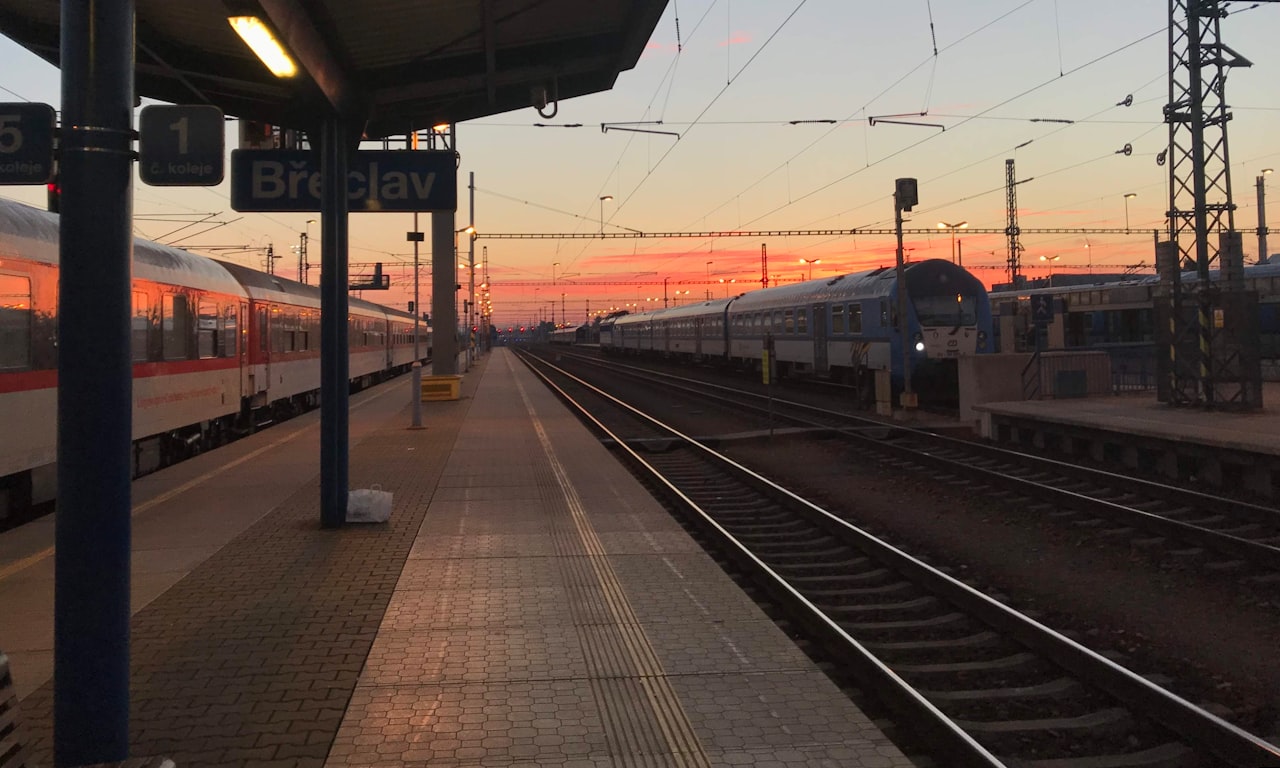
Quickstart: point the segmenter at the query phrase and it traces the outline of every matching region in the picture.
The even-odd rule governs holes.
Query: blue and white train
[[[902,348],[906,343],[914,391],[955,397],[956,361],[961,356],[991,352],[992,322],[990,305],[984,285],[963,268],[944,260],[925,260],[905,267],[907,328],[905,341],[897,319],[897,277],[895,268],[881,268],[748,292],[734,297],[614,317],[600,323],[600,347],[605,353],[646,354],[693,361],[718,361],[748,369],[759,369],[766,338],[772,341],[778,376],[810,376],[857,385],[861,391],[871,393],[875,370],[889,370],[894,389],[903,387]]]

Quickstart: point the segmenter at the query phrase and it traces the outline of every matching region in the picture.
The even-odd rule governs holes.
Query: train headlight
[[[915,345],[915,349],[917,352],[921,352],[925,351],[925,343],[922,341],[917,341]]]

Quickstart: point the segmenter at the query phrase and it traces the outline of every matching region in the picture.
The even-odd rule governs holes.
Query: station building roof
[[[634,67],[668,0],[186,0],[136,0],[136,83],[139,96],[180,104],[214,104],[230,115],[292,128],[311,129],[319,117],[336,111],[362,123],[366,138],[402,135],[440,123],[457,122],[536,105],[550,120],[559,101],[611,88],[620,72]],[[59,3],[53,0],[0,0],[0,31],[55,66],[59,63]],[[302,71],[289,80],[272,76],[233,31],[227,20],[229,15],[256,15],[269,22],[299,62]]]

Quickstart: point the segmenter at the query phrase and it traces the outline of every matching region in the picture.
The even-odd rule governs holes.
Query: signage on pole
[[[1053,296],[1042,294],[1035,294],[1030,296],[1030,306],[1033,324],[1042,326],[1051,324],[1054,318],[1054,305]]]
[[[54,132],[56,124],[55,110],[49,105],[40,103],[0,103],[0,184],[46,184],[52,182],[55,176],[54,153]]]
[[[352,154],[348,175],[348,203],[350,212],[411,212],[457,210],[457,178],[455,153],[447,151],[365,150]],[[245,212],[315,212],[320,210],[321,176],[318,159],[313,152],[303,150],[236,150],[231,153],[231,203],[234,210]]]
[[[140,118],[139,175],[144,184],[158,186],[213,186],[221,183],[224,176],[225,125],[222,110],[215,106],[203,105],[153,105],[142,108]]]

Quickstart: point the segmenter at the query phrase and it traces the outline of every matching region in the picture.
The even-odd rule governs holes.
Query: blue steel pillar
[[[349,157],[348,126],[340,116],[330,116],[323,120],[320,146],[322,183],[321,204],[322,258],[321,285],[321,522],[323,528],[338,528],[345,522],[348,488],[348,442],[349,432],[348,393],[349,370],[348,347],[348,173]]]
[[[132,390],[130,341],[132,230],[132,121],[134,61],[134,4],[132,0],[61,0],[61,126],[59,170],[61,187],[57,424],[58,496],[55,526],[54,707],[54,762],[59,767],[125,760],[128,753]]]

